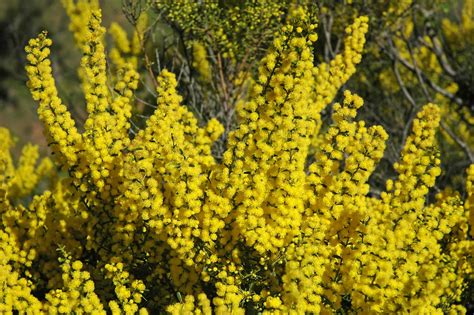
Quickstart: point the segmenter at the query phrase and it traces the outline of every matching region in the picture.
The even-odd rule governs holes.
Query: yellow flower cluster
[[[30,285],[27,280],[27,279],[20,277],[17,271],[13,270],[11,266],[5,263],[3,258],[5,253],[0,249],[0,254],[2,254],[2,261],[0,261],[0,282],[2,285],[2,289],[0,292],[0,312],[4,314],[13,314],[12,309],[21,313],[37,314],[41,314],[42,303],[31,293]],[[2,246],[4,243],[3,234],[2,236]]]
[[[365,35],[368,30],[368,17],[362,16],[355,19],[352,25],[348,26],[345,31],[346,35],[344,42],[344,50],[328,63],[322,63],[312,69],[315,80],[311,94],[314,104],[314,118],[317,122],[312,143],[315,147],[319,147],[321,140],[317,135],[321,127],[320,118],[320,113],[326,106],[332,102],[339,90],[356,71],[356,65],[361,62],[363,49],[365,42]]]
[[[83,52],[87,52],[87,44],[90,39],[90,33],[88,29],[88,25],[94,10],[97,11],[99,8],[99,0],[60,0],[66,12],[70,19],[69,29],[73,34],[77,47]],[[84,91],[90,88],[88,80],[86,76],[84,68],[80,67],[78,70],[78,75],[82,83]],[[102,35],[101,37],[95,40],[101,41],[103,40]]]
[[[467,177],[466,184],[467,198],[465,204],[466,211],[468,211],[469,215],[469,222],[471,227],[474,226],[474,165],[471,165],[467,170]],[[474,238],[474,229],[472,228],[471,228],[470,232],[470,236]]]
[[[82,139],[75,126],[75,123],[66,107],[59,98],[52,73],[51,62],[48,58],[50,53],[49,47],[53,43],[47,36],[45,31],[35,39],[30,40],[26,49],[29,65],[25,68],[29,77],[28,86],[32,94],[33,99],[39,102],[38,115],[40,119],[45,123],[48,142],[57,156],[57,161],[61,166],[76,163],[77,159],[77,153]]]
[[[432,313],[442,313],[443,307],[449,307],[448,299],[459,300],[464,274],[457,264],[461,261],[455,252],[448,251],[441,241],[466,219],[460,199],[455,193],[446,192],[438,195],[436,203],[426,206],[426,196],[440,173],[439,160],[435,151],[435,132],[439,123],[440,115],[438,107],[428,103],[419,113],[413,124],[412,133],[407,140],[399,162],[393,166],[398,174],[397,180],[387,180],[386,189],[381,195],[381,199],[371,198],[369,210],[375,213],[366,224],[362,242],[355,265],[350,266],[350,271],[355,277],[353,307],[363,312],[397,311],[413,313],[427,312]],[[451,239],[453,245],[460,240]],[[465,229],[461,237],[466,239]],[[466,250],[460,255],[467,255]]]
[[[111,23],[108,31],[112,38],[115,45],[110,51],[109,56],[113,65],[118,68],[125,68],[131,65],[136,70],[138,66],[139,54],[141,53],[144,40],[144,34],[148,25],[148,17],[146,14],[142,14],[137,21],[131,40],[129,40],[127,33],[119,24],[115,22]]]
[[[144,315],[148,314],[147,310],[144,307],[139,310],[138,305],[143,299],[143,293],[145,290],[145,286],[141,280],[134,280],[130,282],[130,274],[126,271],[123,270],[123,264],[119,262],[118,263],[106,264],[105,269],[107,273],[105,278],[111,278],[115,287],[114,291],[118,301],[113,300],[108,303],[112,314],[136,314],[138,311],[140,315]]]
[[[234,200],[236,210],[234,214],[238,229],[235,233],[243,234],[247,244],[262,254],[268,251],[275,253],[283,248],[298,234],[303,210],[301,191],[304,186],[304,166],[309,144],[309,137],[314,127],[310,108],[306,98],[309,93],[312,80],[313,55],[310,48],[317,35],[313,34],[315,24],[305,25],[304,12],[302,8],[292,12],[296,25],[289,24],[283,27],[281,36],[275,39],[274,46],[262,61],[259,71],[258,79],[252,88],[250,101],[239,107],[240,127],[229,135],[229,149],[224,154],[222,172],[229,173],[229,182],[226,194]]]
[[[395,169],[397,177],[389,180],[379,198],[368,182],[383,154],[388,136],[381,126],[368,126],[356,116],[363,103],[362,98],[345,90],[343,102],[332,105],[332,121],[326,132],[319,132],[322,111],[359,64],[367,30],[367,17],[360,17],[348,28],[344,52],[328,64],[315,67],[313,47],[317,38],[315,21],[304,7],[294,6],[260,64],[246,100],[238,106],[239,126],[230,132],[221,164],[212,156],[212,145],[225,129],[215,118],[203,126],[182,103],[174,73],[164,69],[157,78],[157,108],[133,138],[129,133],[134,91],[139,77],[131,61],[124,59],[128,66],[118,66],[111,80],[116,80],[114,92],[109,90],[100,10],[90,1],[68,2],[76,16],[84,16],[88,21],[76,21],[75,31],[81,35],[83,86],[89,115],[80,133],[57,94],[49,58],[50,41],[44,32],[27,45],[29,88],[39,104],[38,110],[56,164],[67,173],[42,193],[24,201],[27,205],[17,203],[17,196],[28,195],[51,165],[36,167],[37,151],[27,145],[16,169],[9,152],[12,142],[8,132],[0,128],[0,312],[123,314],[169,313],[174,314],[243,314],[250,312],[266,314],[399,313],[463,313],[459,303],[465,279],[472,276],[474,264],[468,253],[474,248],[468,232],[472,227],[473,166],[469,169],[467,185],[468,199],[464,205],[459,193],[448,189],[437,194],[435,202],[427,202],[429,193],[441,171],[435,138],[441,112],[437,106],[429,103],[419,112]],[[127,52],[126,35],[116,28],[114,32],[120,52]],[[314,159],[308,159],[316,137],[318,141]],[[84,4],[87,14],[76,11]]]
[[[49,314],[68,314],[73,313],[98,314],[106,314],[102,304],[98,296],[94,293],[95,287],[93,280],[91,280],[89,272],[82,270],[84,266],[81,261],[77,261],[71,262],[70,257],[65,257],[61,265],[62,273],[62,279],[64,284],[63,289],[58,289],[52,290],[46,294],[46,302],[44,305],[44,311]]]
[[[243,1],[239,4],[233,3],[222,5],[215,0],[205,2],[185,1],[154,1],[155,8],[167,19],[184,31],[185,35],[198,40],[205,40],[204,44],[212,49],[222,57],[234,63],[241,61],[245,62],[254,57],[248,53],[256,48],[255,43],[261,41],[263,37],[269,36],[275,27],[279,25],[282,15],[291,5],[291,1],[272,2],[264,1]]]
[[[41,178],[47,175],[52,175],[54,166],[52,162],[49,158],[42,159],[38,166],[36,166],[39,156],[38,147],[30,144],[23,147],[17,166],[14,165],[10,150],[14,144],[14,141],[8,130],[4,128],[0,128],[0,189],[7,193],[9,198],[13,200],[21,198],[30,195],[34,190]]]
[[[205,82],[209,82],[211,79],[211,66],[208,60],[207,61],[208,55],[207,57],[206,47],[202,44],[196,41],[192,44],[193,58],[193,64],[192,64],[195,69],[200,75]]]
[[[69,28],[74,35],[76,44],[84,54],[82,61],[82,66],[78,69],[78,73],[83,85],[84,92],[90,90],[91,78],[87,70],[88,67],[94,67],[93,63],[98,62],[97,69],[101,68],[103,71],[105,64],[105,58],[101,55],[105,53],[104,46],[104,39],[105,29],[100,26],[100,19],[101,21],[99,2],[96,0],[62,0],[62,3],[70,20]],[[119,24],[114,22],[110,24],[109,31],[114,45],[110,50],[109,55],[111,63],[112,75],[110,79],[115,90],[118,94],[123,95],[124,91],[129,83],[135,86],[136,74],[139,57],[142,47],[144,34],[148,25],[148,15],[142,14],[138,19],[130,41],[126,32]],[[91,65],[87,55],[92,55],[94,52],[94,56]],[[117,104],[117,107],[122,107],[122,104]],[[91,25],[95,19],[95,26]],[[132,95],[128,92],[128,98]],[[101,80],[105,79],[104,75]]]
[[[98,0],[60,0],[65,10],[71,21],[69,25],[69,30],[73,33],[75,41],[78,47],[83,51],[85,48],[89,40],[87,31],[87,27],[90,20],[93,11],[100,9]]]

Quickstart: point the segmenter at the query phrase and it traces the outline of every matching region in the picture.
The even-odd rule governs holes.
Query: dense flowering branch
[[[133,56],[134,46],[120,27],[111,27],[117,44],[112,78],[108,77],[101,13],[94,1],[65,2],[82,55],[82,77],[88,115],[81,134],[56,92],[49,56],[51,43],[44,32],[27,44],[29,85],[57,165],[67,172],[64,179],[55,181],[49,189],[22,204],[16,198],[29,194],[51,165],[45,162],[36,168],[37,149],[27,145],[16,168],[9,151],[13,143],[8,132],[0,128],[0,274],[0,310],[45,313],[100,313],[127,314],[152,312],[238,314],[247,312],[276,313],[408,313],[462,311],[458,304],[465,280],[472,275],[472,240],[467,236],[472,223],[472,166],[468,172],[468,201],[463,205],[459,193],[448,189],[437,194],[435,202],[427,203],[427,197],[440,171],[435,134],[440,120],[440,109],[431,103],[423,107],[415,119],[399,161],[393,166],[398,176],[388,180],[380,197],[371,195],[368,181],[383,156],[388,135],[381,126],[368,126],[356,116],[363,103],[362,97],[345,90],[343,102],[332,105],[332,123],[323,132],[320,114],[353,73],[361,58],[367,27],[367,17],[358,17],[346,31],[345,50],[328,64],[313,65],[316,22],[304,7],[293,6],[252,80],[248,97],[238,105],[239,127],[230,131],[222,162],[215,161],[211,148],[225,129],[216,118],[201,126],[189,109],[183,105],[175,75],[166,69],[156,77],[157,106],[144,127],[131,138],[129,121],[139,77]],[[114,92],[108,90],[108,82],[113,82]]]

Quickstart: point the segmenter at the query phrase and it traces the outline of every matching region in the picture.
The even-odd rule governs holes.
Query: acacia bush
[[[437,134],[443,108],[430,102],[420,108],[409,127],[399,159],[392,165],[395,174],[384,178],[383,186],[375,187],[368,182],[384,155],[388,135],[382,126],[369,124],[357,116],[365,101],[344,87],[361,62],[370,18],[358,15],[345,26],[341,49],[329,60],[319,60],[316,53],[318,9],[309,3],[289,1],[267,7],[263,1],[245,1],[232,3],[159,1],[149,3],[187,40],[177,53],[193,52],[190,61],[182,60],[178,76],[161,66],[157,77],[147,47],[153,23],[132,4],[125,10],[136,27],[131,37],[117,23],[108,27],[113,40],[108,51],[99,3],[93,0],[62,1],[71,20],[70,29],[82,54],[79,76],[86,103],[87,119],[79,126],[58,93],[50,58],[52,41],[44,31],[26,45],[28,84],[52,155],[38,162],[38,149],[32,145],[25,146],[17,164],[9,153],[15,142],[7,129],[0,128],[0,312],[9,313],[216,314],[394,313],[453,314],[467,312],[462,297],[473,277],[474,165],[467,167],[463,194],[450,187],[434,192],[436,180],[443,172]],[[268,20],[270,33],[262,36],[262,46],[255,44],[253,36],[241,37],[247,24],[257,23]],[[140,85],[153,85],[156,99],[149,112],[138,111],[136,103],[149,103],[137,95]],[[210,25],[206,32],[199,28],[200,18]],[[194,99],[196,103],[186,107],[180,90],[188,101]],[[256,45],[249,48],[239,46],[239,40]],[[333,102],[342,88],[343,100]],[[136,117],[142,118],[142,128],[133,121]],[[205,103],[196,111],[197,99]],[[233,29],[226,18],[238,24]],[[263,29],[250,27],[258,35]],[[330,121],[322,121],[328,110]],[[234,29],[236,37],[225,35]]]

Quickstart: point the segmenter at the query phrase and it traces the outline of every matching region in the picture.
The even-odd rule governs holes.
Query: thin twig
[[[444,121],[441,121],[441,126],[448,134],[461,148],[464,151],[470,162],[470,163],[474,163],[474,155],[471,151],[468,145],[457,136],[449,127]]]
[[[443,88],[439,86],[431,80],[423,73],[420,74],[424,80],[428,85],[428,86],[437,92],[446,97],[460,106],[463,106],[464,104],[462,99],[449,92]],[[392,47],[391,52],[386,52],[391,59],[395,59],[398,61],[409,70],[416,74],[416,68],[408,61],[399,55],[397,51]]]
[[[152,108],[156,108],[157,106],[150,103],[140,98],[135,95],[134,94],[134,98],[139,102],[145,105],[146,106],[148,106]]]

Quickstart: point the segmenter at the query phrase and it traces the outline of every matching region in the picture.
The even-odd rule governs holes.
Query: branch
[[[449,92],[435,83],[427,77],[427,75],[421,72],[420,74],[423,79],[432,89],[441,94],[460,106],[464,106],[463,100],[460,98]],[[416,74],[416,67],[408,61],[398,54],[398,53],[392,44],[390,53],[385,52],[392,60],[396,59],[398,61],[404,66],[411,71]]]
[[[418,80],[422,88],[422,90],[425,96],[428,100],[430,102],[432,102],[432,98],[426,87],[422,74],[422,73],[419,68],[414,55],[411,43],[404,37],[403,36],[403,40],[406,42],[409,53],[410,53],[410,57],[413,63],[414,69]]]
[[[394,60],[393,63],[393,69],[398,83],[403,93],[407,99],[413,107],[416,107],[416,102],[408,91],[402,79],[398,70],[397,63],[398,62]]]
[[[465,153],[469,160],[471,164],[474,163],[474,155],[471,151],[468,145],[455,134],[444,121],[441,121],[441,126],[447,133],[461,148]]]
[[[437,39],[431,36],[430,37],[431,41],[433,45],[429,45],[422,37],[418,37],[418,41],[433,52],[437,58],[438,61],[441,66],[446,74],[453,78],[457,75],[457,73],[449,63],[442,47]]]

